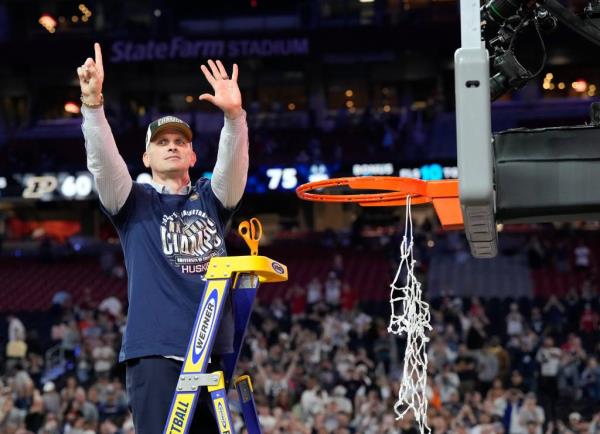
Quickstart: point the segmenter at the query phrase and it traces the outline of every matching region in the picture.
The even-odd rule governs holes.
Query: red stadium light
[[[572,83],[572,88],[577,92],[582,93],[586,91],[588,86],[587,81],[582,79],[577,80]]]
[[[53,33],[54,33],[56,28],[57,22],[53,17],[47,14],[43,14],[38,20],[39,24],[43,26],[48,32]]]
[[[67,102],[66,102],[64,106],[64,110],[68,113],[73,114],[78,114],[80,113],[80,109],[79,105],[71,101]]]

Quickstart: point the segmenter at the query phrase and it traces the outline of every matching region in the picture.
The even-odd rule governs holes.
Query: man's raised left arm
[[[237,81],[238,73],[238,67],[234,63],[232,75],[230,78],[220,60],[214,61],[208,60],[208,66],[202,65],[201,70],[215,91],[214,95],[206,93],[200,96],[200,100],[206,100],[223,110],[225,117],[224,125],[221,131],[217,160],[213,172],[211,183],[212,190],[226,209],[233,209],[240,201],[246,185],[249,161],[248,150],[248,130],[246,120],[246,113],[242,108],[241,95]]]
[[[233,209],[238,204],[242,197],[245,189],[249,164],[249,155],[248,130],[246,122],[246,113],[242,110],[239,116],[232,120],[225,115],[224,125],[221,131],[217,158],[211,181],[211,186],[215,195],[226,209]]]

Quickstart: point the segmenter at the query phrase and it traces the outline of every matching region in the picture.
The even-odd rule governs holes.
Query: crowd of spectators
[[[432,329],[428,346],[429,372],[427,395],[429,402],[429,423],[434,433],[600,433],[600,349],[598,307],[598,293],[588,294],[583,298],[574,292],[564,303],[554,297],[544,300],[501,301],[445,297],[432,301]],[[307,314],[290,311],[287,304],[280,300],[256,310],[248,340],[249,351],[240,363],[247,371],[256,373],[257,400],[266,432],[315,433],[381,433],[388,434],[417,432],[412,418],[395,422],[393,408],[397,398],[405,343],[387,332],[387,316],[370,315],[330,298],[320,298],[308,308]]]
[[[587,280],[583,288],[572,288],[564,298],[504,300],[447,296],[430,300],[432,328],[427,346],[429,363],[427,392],[429,425],[434,433],[507,434],[544,433],[600,434],[600,317],[600,296],[594,280]],[[394,410],[402,373],[405,340],[388,333],[389,304],[365,306],[357,289],[344,278],[343,256],[336,256],[326,279],[313,278],[306,286],[293,285],[285,298],[256,305],[238,367],[240,373],[249,373],[253,378],[257,408],[264,433],[315,434],[394,434],[418,432],[412,415],[396,421]],[[128,408],[123,366],[116,362],[126,315],[125,301],[113,296],[97,301],[90,287],[79,300],[73,300],[68,293],[56,293],[51,310],[43,314],[51,319],[52,327],[38,332],[15,316],[7,316],[8,342],[0,388],[0,434],[43,434],[134,433]],[[51,345],[63,355],[66,371],[53,380],[46,377],[49,359],[43,356]],[[234,391],[231,398],[236,432],[245,432]]]

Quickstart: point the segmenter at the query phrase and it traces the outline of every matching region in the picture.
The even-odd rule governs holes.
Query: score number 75
[[[280,186],[284,189],[290,190],[296,188],[298,184],[297,174],[297,170],[294,168],[270,168],[266,170],[266,174],[269,178],[269,182],[268,187],[271,190],[277,190]]]

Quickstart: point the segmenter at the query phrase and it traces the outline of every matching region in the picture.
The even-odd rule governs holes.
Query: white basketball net
[[[405,231],[400,248],[401,254],[401,261],[392,284],[390,296],[391,314],[388,332],[402,336],[406,335],[406,346],[402,377],[398,399],[394,407],[398,419],[403,418],[407,412],[412,411],[421,433],[431,432],[427,422],[427,413],[428,403],[426,395],[427,381],[427,361],[426,344],[429,340],[426,334],[426,330],[431,330],[429,304],[421,300],[422,294],[421,285],[414,275],[413,236],[411,205],[411,197],[407,196]]]

